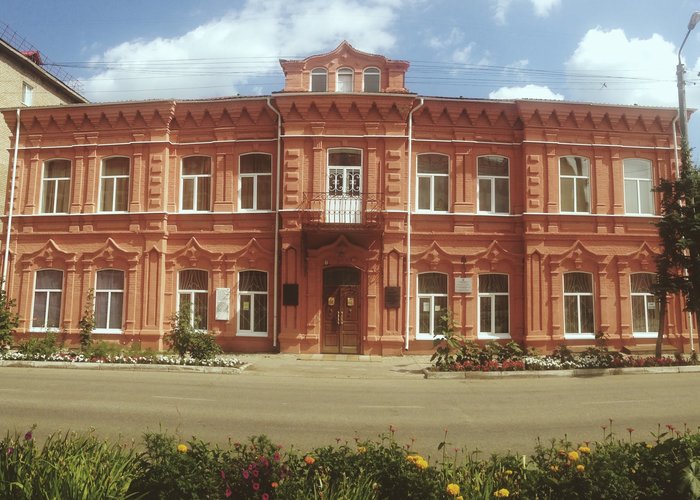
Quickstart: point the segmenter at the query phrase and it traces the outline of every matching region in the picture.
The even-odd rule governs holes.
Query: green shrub
[[[0,348],[7,346],[11,346],[13,342],[13,335],[19,323],[19,318],[17,314],[12,311],[16,304],[14,300],[9,300],[5,290],[0,290]]]
[[[171,319],[171,330],[165,337],[165,343],[183,359],[188,353],[192,358],[199,360],[211,359],[222,352],[220,346],[216,343],[215,336],[211,333],[198,330],[193,325],[191,307],[188,302],[184,301],[180,304],[178,312]],[[194,325],[200,323],[195,317]]]
[[[91,343],[90,345],[84,347],[84,353],[87,357],[96,358],[106,358],[110,356],[115,356],[121,354],[123,350],[119,344],[110,343],[103,341],[101,341],[95,344]]]
[[[83,315],[79,321],[80,333],[79,335],[81,348],[85,351],[89,349],[92,343],[92,334],[96,326],[94,311],[94,289],[90,289],[87,294],[86,303]]]
[[[31,337],[26,341],[22,343],[18,346],[18,351],[23,354],[36,357],[45,356],[47,357],[60,351],[60,347],[57,342],[57,336],[55,332],[49,331],[39,337]]]

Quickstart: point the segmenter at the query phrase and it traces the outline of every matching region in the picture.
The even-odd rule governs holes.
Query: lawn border
[[[530,378],[553,377],[594,377],[610,375],[649,374],[668,373],[700,373],[700,365],[687,365],[685,366],[643,367],[609,368],[585,368],[558,370],[533,370],[511,371],[491,371],[487,372],[477,371],[449,371],[445,372],[435,371],[430,368],[423,369],[424,377],[428,379],[479,379],[502,378]]]

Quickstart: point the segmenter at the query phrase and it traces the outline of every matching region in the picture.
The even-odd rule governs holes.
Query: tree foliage
[[[685,309],[694,313],[700,312],[700,173],[693,164],[688,143],[684,139],[681,152],[681,163],[678,177],[672,180],[662,179],[654,190],[662,194],[661,207],[662,219],[656,223],[661,241],[662,252],[657,256],[657,281],[654,288],[654,292],[660,303],[659,328],[656,345],[656,355],[660,358],[667,306],[668,295],[681,293],[684,299]]]

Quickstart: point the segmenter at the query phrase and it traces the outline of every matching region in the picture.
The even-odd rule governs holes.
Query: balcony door
[[[362,151],[357,149],[331,149],[328,153],[328,164],[326,210],[326,222],[340,224],[358,224],[362,222],[362,199],[361,195],[362,161]]]

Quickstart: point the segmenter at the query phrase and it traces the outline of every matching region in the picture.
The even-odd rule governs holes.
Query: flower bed
[[[532,455],[509,453],[483,458],[476,452],[447,448],[444,441],[437,446],[437,457],[419,454],[411,448],[413,443],[399,444],[394,428],[376,440],[356,440],[303,452],[293,449],[286,450],[262,436],[254,437],[245,443],[232,443],[223,448],[195,439],[186,442],[164,433],[145,434],[143,446],[99,440],[94,434],[60,433],[48,436],[40,447],[34,428],[25,434],[9,434],[0,441],[0,498],[84,498],[87,491],[88,498],[221,498],[271,500],[278,499],[393,499],[538,498],[626,499],[633,498],[695,498],[700,487],[700,435],[687,429],[680,431],[669,424],[664,432],[660,427],[648,440],[632,441],[633,429],[627,429],[630,439],[619,439],[609,431],[600,442],[571,443],[566,440],[538,443]]]

